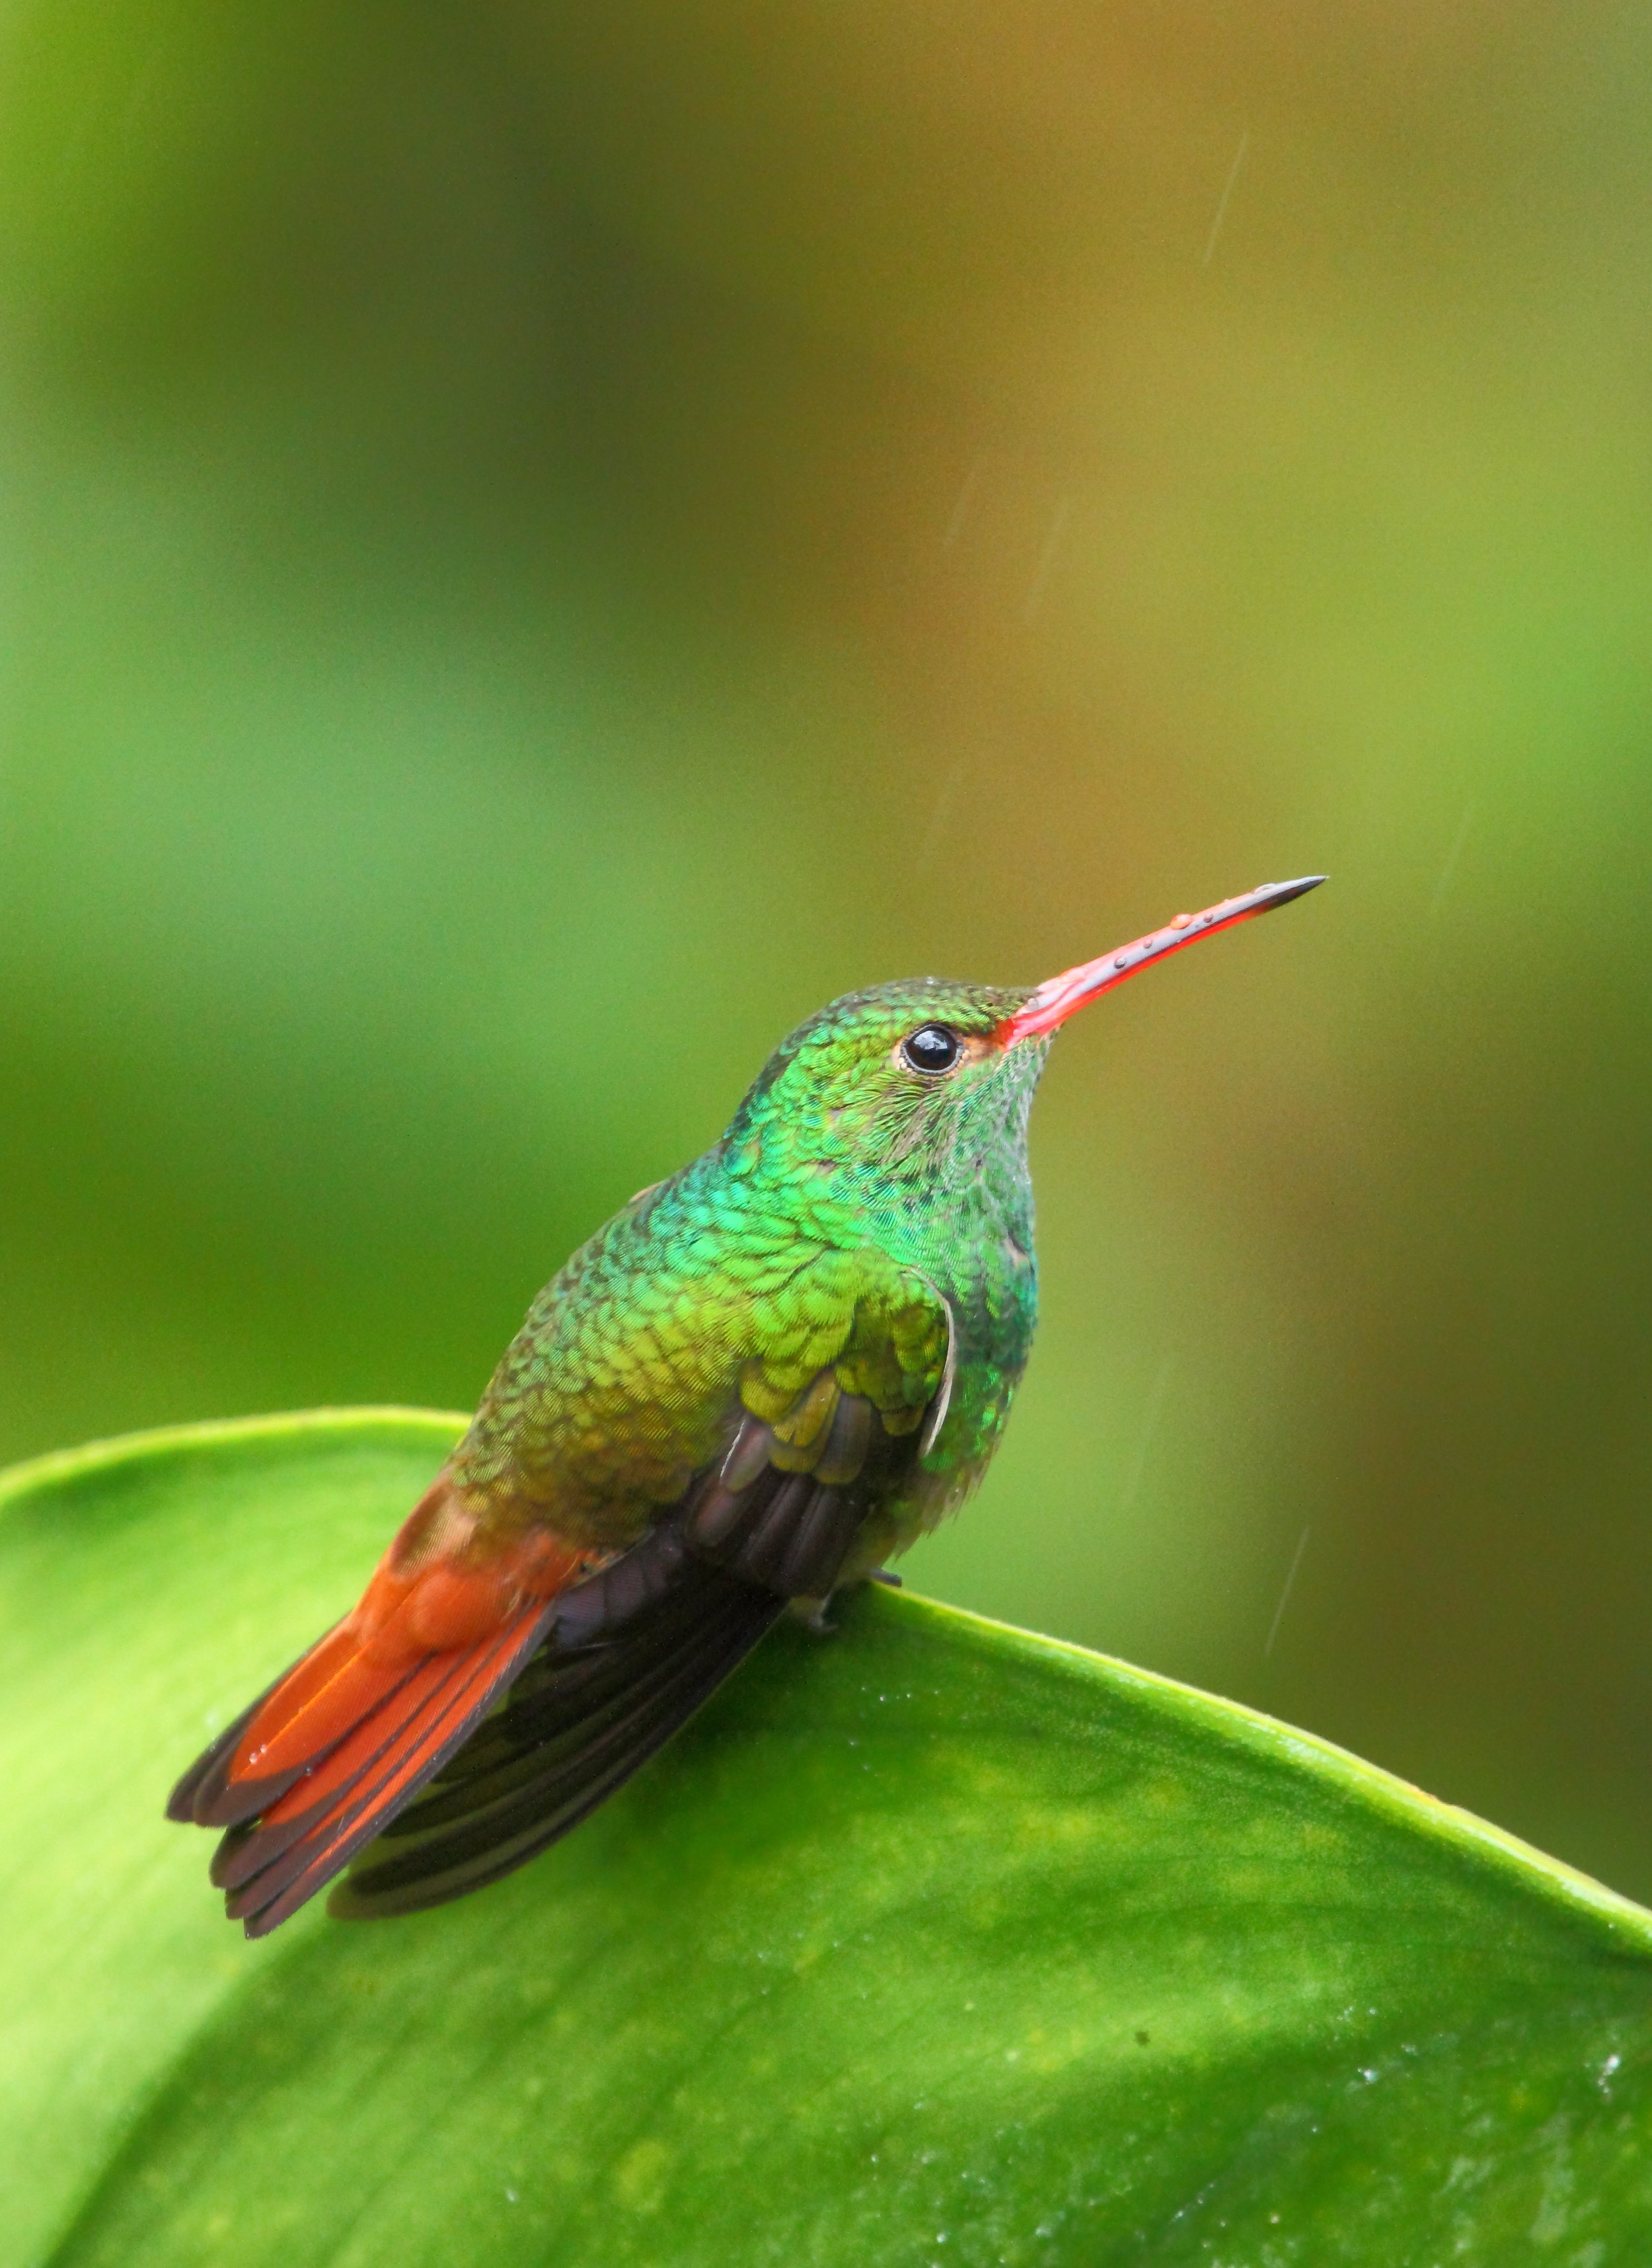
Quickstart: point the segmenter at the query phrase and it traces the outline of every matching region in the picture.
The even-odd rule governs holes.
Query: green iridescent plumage
[[[990,1456],[1030,1348],[1037,1299],[1026,1140],[1029,1108],[1048,1042],[1001,1047],[993,1039],[1028,993],[924,981],[885,986],[832,1003],[782,1043],[718,1144],[669,1180],[642,1194],[575,1255],[537,1300],[454,1460],[454,1477],[498,1522],[539,1519],[584,1543],[628,1545],[720,1454],[746,1411],[775,1426],[782,1470],[828,1428],[837,1393],[865,1396],[893,1439],[921,1430],[945,1380],[947,1403],[914,1459],[873,1510],[850,1573],[906,1543],[963,1498]],[[898,1051],[912,1030],[933,1021],[960,1035],[966,1056],[943,1077],[914,1071]]]
[[[402,1525],[357,1607],[210,1746],[173,1789],[171,1815],[226,1830],[212,1872],[250,1935],[273,1928],[360,1855],[333,1910],[372,1916],[435,1904],[506,1873],[564,1833],[641,1764],[756,1644],[789,1601],[815,1619],[834,1588],[867,1574],[962,1502],[991,1459],[1030,1349],[1037,1307],[1027,1120],[1052,1034],[1073,1010],[1154,959],[1302,894],[1309,881],[1265,886],[1027,990],[916,981],[846,996],[815,1015],[777,1049],[719,1141],[670,1179],[642,1193],[577,1252],[539,1297],[443,1473]]]

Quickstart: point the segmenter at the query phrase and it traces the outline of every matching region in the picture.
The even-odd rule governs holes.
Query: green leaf
[[[456,1419],[384,1411],[334,1413],[149,1436],[21,1469],[0,1484],[0,1741],[8,1817],[0,1869],[0,2174],[8,2261],[361,2268],[785,2264],[1202,2264],[1202,2268],[1428,2268],[1449,2262],[1614,2268],[1652,2259],[1652,1915],[1322,1742],[1134,1669],[909,1598],[859,1597],[828,1643],[785,1628],[657,1763],[564,1845],[500,1887],[410,1921],[340,1926],[313,1910],[256,1947],[227,1927],[203,1876],[209,1840],[161,1822],[166,1787],[205,1737],[343,1607],[453,1439]]]

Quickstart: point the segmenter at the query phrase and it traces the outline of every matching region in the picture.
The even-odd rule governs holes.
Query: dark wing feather
[[[918,1449],[915,1432],[892,1437],[867,1398],[832,1389],[830,1417],[804,1450],[780,1430],[747,1414],[721,1460],[641,1542],[557,1597],[548,1638],[504,1697],[417,1795],[377,1823],[377,1837],[331,1896],[331,1912],[354,1918],[409,1913],[492,1882],[561,1838],[653,1755],[744,1660],[790,1600],[826,1598],[871,1506]],[[299,1892],[310,1829],[268,1849],[268,1869],[240,1898],[279,1890],[279,1911]],[[355,1791],[343,1815],[354,1849],[364,1798]],[[226,1875],[246,1867],[239,1851],[227,1851]],[[379,1766],[362,1770],[365,1787],[377,1789]]]
[[[336,1915],[362,1918],[404,1912],[444,1902],[505,1874],[560,1838],[641,1766],[738,1666],[775,1622],[788,1598],[826,1596],[876,1492],[915,1451],[914,1438],[891,1439],[862,1398],[847,1395],[815,1459],[837,1478],[775,1466],[776,1432],[749,1416],[718,1467],[703,1474],[672,1515],[614,1562],[560,1596],[549,1638],[499,1707],[447,1762],[427,1791],[388,1822],[330,1900]]]
[[[789,1599],[821,1602],[837,1585],[865,1522],[922,1452],[946,1406],[952,1356],[949,1319],[933,1291],[896,1269],[894,1285],[870,1280],[845,1307],[841,1354],[805,1380],[756,1358],[744,1366],[725,1451],[633,1546],[586,1575],[587,1555],[532,1518],[478,1554],[433,1548],[457,1485],[446,1472],[409,1517],[356,1608],[213,1742],[173,1790],[169,1815],[225,1830],[210,1871],[250,1936],[271,1930],[343,1871],[335,1911],[382,1915],[438,1904],[507,1873],[569,1830],[655,1752],[759,1642]],[[937,1316],[948,1329],[946,1366],[936,1356]]]
[[[553,1638],[522,1675],[502,1710],[487,1720],[423,1799],[403,1811],[333,1896],[331,1911],[353,1918],[402,1913],[445,1902],[513,1870],[566,1833],[647,1760],[741,1661],[784,1609],[784,1600],[706,1566],[686,1561],[667,1601],[636,1616],[610,1636],[569,1649]]]

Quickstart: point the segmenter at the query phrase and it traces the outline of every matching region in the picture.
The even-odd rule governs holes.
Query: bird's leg
[[[789,1602],[790,1613],[802,1626],[819,1637],[834,1634],[838,1626],[829,1618],[827,1610],[830,1603],[830,1594],[823,1597],[794,1597]],[[884,1567],[869,1570],[864,1580],[897,1589],[903,1588],[903,1578]]]
[[[802,1626],[819,1638],[833,1634],[838,1626],[828,1617],[827,1609],[830,1602],[830,1595],[820,1597],[796,1596],[789,1602],[789,1611]]]

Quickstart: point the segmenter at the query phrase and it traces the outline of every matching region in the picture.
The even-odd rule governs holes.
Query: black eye
[[[909,1035],[902,1043],[901,1052],[907,1064],[915,1071],[928,1074],[942,1073],[951,1069],[962,1054],[962,1041],[949,1027],[937,1024],[927,1024]]]

